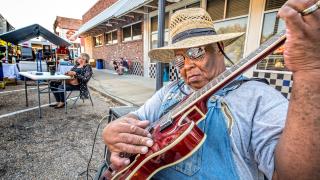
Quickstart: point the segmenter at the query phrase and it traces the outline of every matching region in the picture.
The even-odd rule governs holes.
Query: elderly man
[[[279,10],[279,16],[285,20],[287,29],[286,35],[287,39],[284,54],[287,67],[293,72],[294,82],[291,100],[289,106],[287,101],[280,93],[263,83],[256,81],[248,81],[242,76],[238,77],[234,82],[218,91],[206,102],[207,112],[204,120],[197,124],[206,135],[206,140],[189,156],[177,162],[173,166],[158,169],[150,174],[156,179],[289,179],[320,179],[319,153],[320,125],[319,107],[320,97],[320,53],[320,1],[310,0],[290,0]],[[130,159],[123,153],[145,154],[159,146],[147,127],[158,120],[189,94],[198,90],[205,86],[213,79],[225,71],[223,47],[228,45],[243,34],[238,33],[226,34],[216,34],[212,26],[212,21],[207,12],[200,8],[179,10],[171,17],[170,26],[170,33],[172,42],[169,46],[152,50],[149,54],[151,58],[166,62],[173,60],[178,67],[183,80],[171,83],[158,91],[141,107],[136,111],[108,124],[104,129],[103,138],[111,153],[111,161],[114,169],[119,169],[130,164]],[[130,178],[134,176],[134,172],[124,176]]]

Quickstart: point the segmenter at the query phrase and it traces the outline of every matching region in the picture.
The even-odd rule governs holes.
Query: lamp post
[[[159,0],[158,3],[158,48],[164,46],[164,29],[165,24],[164,20],[165,14],[165,0]],[[156,75],[156,90],[159,90],[163,85],[163,63],[159,62],[157,62],[156,67],[157,72]]]
[[[165,0],[158,0],[158,48],[164,46],[164,42],[165,22]],[[164,64],[159,62],[156,65],[156,90],[159,90],[163,85],[163,76]],[[180,1],[182,0],[166,0],[169,2],[175,3]]]

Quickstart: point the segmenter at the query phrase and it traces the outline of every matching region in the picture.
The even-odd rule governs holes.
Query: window
[[[114,31],[110,32],[109,32],[105,34],[106,45],[107,44],[116,44],[118,42],[117,39],[117,30]]]
[[[135,24],[122,28],[123,34],[123,41],[128,41],[142,39],[142,25],[141,27],[142,23],[140,22]]]
[[[246,32],[247,26],[247,22],[248,18],[246,17],[241,17],[243,18],[233,19],[231,20],[218,22],[214,24],[214,26],[218,34],[228,33],[239,32]],[[245,40],[245,35],[244,35],[238,39],[230,45],[226,47],[225,48],[225,52],[231,60],[235,63],[237,62],[243,57]],[[225,61],[226,65],[228,66],[232,65],[228,62],[230,61]]]
[[[277,16],[277,12],[276,10],[270,11],[271,8],[276,9],[280,8],[285,2],[286,1],[281,1],[282,3],[281,5],[279,1],[270,0],[266,0],[266,11],[264,14],[264,18],[261,37],[261,43],[265,42],[267,40],[272,37],[272,36],[285,29],[285,24],[283,20],[278,18]],[[283,53],[284,47],[282,46],[276,50],[271,54],[257,64],[257,69],[262,70],[270,70],[283,71],[287,71],[286,66],[285,68]]]
[[[224,17],[224,12],[225,0],[208,0],[207,3],[207,10],[211,17],[214,21],[217,20],[223,19]]]
[[[249,11],[250,0],[229,0],[227,1],[226,14],[226,18],[236,17],[239,16],[246,15],[250,12]]]
[[[248,16],[249,10],[250,0],[207,0],[207,10],[214,22],[215,20],[214,27],[218,34],[227,33],[242,32],[246,32],[247,26]],[[229,58],[235,63],[243,57],[245,41],[245,36],[242,36],[229,46],[225,47],[225,51]],[[229,61],[225,61],[226,65],[229,66],[231,65]]]
[[[282,8],[280,7],[288,0],[266,0],[265,10],[267,11],[270,10]]]
[[[142,39],[142,34],[141,23],[137,23],[137,24],[132,25],[132,40]]]
[[[194,3],[186,6],[186,8],[191,8],[200,7],[200,2],[196,2],[198,3]]]
[[[200,7],[200,2],[196,2],[196,3],[191,4],[178,8],[173,10],[173,13],[179,10],[181,10],[187,8],[193,8]]]
[[[95,46],[101,46],[102,45],[102,41],[103,37],[104,36],[101,35],[93,37],[94,45]]]
[[[158,44],[158,16],[155,16],[151,18],[151,49],[157,48]],[[165,27],[164,44],[165,46],[168,45],[169,37],[169,28],[168,30],[169,24],[169,13],[166,13],[165,16]]]
[[[231,18],[239,16],[247,15],[249,11],[250,0],[240,0],[242,1],[236,0],[207,0],[207,10],[211,17],[214,21],[219,20],[225,19],[227,18]]]

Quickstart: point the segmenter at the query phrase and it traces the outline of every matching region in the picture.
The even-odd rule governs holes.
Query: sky
[[[69,17],[69,18],[82,19],[82,15],[86,13],[98,0],[0,0],[0,14],[16,29],[17,29],[33,24],[39,24],[52,32],[53,32],[53,24],[56,18],[56,16]]]

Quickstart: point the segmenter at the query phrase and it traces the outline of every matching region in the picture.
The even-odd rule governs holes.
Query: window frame
[[[118,32],[116,28],[115,30],[109,31],[105,33],[105,45],[113,45],[118,43]],[[111,37],[111,42],[110,44],[107,38],[107,35],[110,35]],[[113,34],[115,33],[117,37],[114,41],[113,37]]]
[[[132,23],[121,27],[122,35],[122,42],[128,42],[132,41],[141,40],[143,36],[142,27],[143,24],[142,21],[139,21]],[[141,26],[140,33],[142,34],[134,36],[133,35],[133,26],[137,24],[139,24],[140,22],[140,28]],[[127,28],[130,27],[130,39],[126,40],[125,40],[123,31],[126,27]]]
[[[94,36],[93,35],[94,47],[99,47],[103,46],[103,42],[102,41],[104,37],[103,34],[98,34],[100,35]],[[102,37],[100,39],[100,43],[98,44],[96,44],[96,38],[99,38],[97,37]]]
[[[271,69],[265,69],[267,68],[262,69],[258,69],[259,63],[261,63],[263,60],[259,62],[255,65],[255,66],[254,70],[260,72],[276,73],[287,74],[292,74],[292,72],[291,72],[286,69],[285,68],[281,70]],[[263,16],[261,24],[261,28],[259,40],[261,46],[262,43],[262,39],[263,27],[265,19],[266,14],[272,13],[276,13],[279,12],[280,8],[275,8],[277,9],[264,10],[263,12]],[[283,55],[273,55],[274,57],[278,56],[282,56],[283,58]],[[269,58],[268,57],[273,54],[269,54],[268,56],[263,59]]]
[[[250,7],[252,2],[251,2],[252,0],[249,1],[248,9],[248,13],[245,15],[241,15],[232,17],[228,17],[228,7],[229,3],[228,1],[230,0],[224,0],[224,4],[223,13],[222,19],[214,20],[214,22],[218,22],[228,20],[236,19],[240,17],[248,16],[249,18],[250,11]],[[206,11],[208,11],[208,3],[210,2],[206,1]],[[210,15],[210,16],[212,15],[208,12]]]

